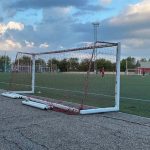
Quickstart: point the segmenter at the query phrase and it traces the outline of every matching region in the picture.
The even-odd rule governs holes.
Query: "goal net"
[[[30,55],[22,55],[21,53],[17,53],[16,58],[12,64],[11,69],[11,73],[9,89],[7,90],[14,91],[25,91],[25,93],[32,93],[29,91],[32,91],[32,81],[31,83],[32,79],[32,56]]]
[[[46,100],[73,107],[79,109],[81,114],[94,113],[100,112],[115,111],[119,111],[119,104],[120,82],[120,43],[97,42],[95,46],[93,45],[86,47],[70,49],[57,51],[53,51],[42,53],[25,53],[21,52],[17,54],[12,70],[12,76],[10,84],[10,90],[19,93],[33,93],[33,97],[39,97]],[[95,69],[97,70],[95,73]]]

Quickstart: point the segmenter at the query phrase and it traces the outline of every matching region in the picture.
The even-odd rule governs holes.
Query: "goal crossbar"
[[[64,53],[71,52],[81,50],[88,50],[86,49],[92,50],[97,48],[112,47],[119,45],[117,44],[119,43],[114,43],[106,42],[96,41],[98,42],[94,42],[96,43],[90,46],[87,46],[75,48],[66,49],[62,50],[53,50],[45,52],[35,53],[22,52],[18,52],[18,53],[30,55],[42,55],[49,54],[58,53],[62,53],[66,52]]]

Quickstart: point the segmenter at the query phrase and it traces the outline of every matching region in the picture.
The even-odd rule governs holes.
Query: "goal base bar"
[[[26,94],[34,94],[34,91],[10,91],[13,93]]]
[[[50,109],[55,111],[62,112],[68,114],[73,114],[71,115],[75,114],[73,115],[78,114],[80,114],[79,111],[80,110],[74,107],[71,107],[61,104],[47,101],[31,97],[27,96],[23,96],[22,98],[26,100],[27,106],[29,103],[30,107],[32,105],[33,107],[37,107],[38,108],[37,106],[40,104],[43,104],[44,107],[45,105],[47,109]],[[31,104],[30,106],[30,100],[32,104],[33,101],[34,103],[34,105]]]
[[[80,110],[80,114],[93,114],[98,113],[111,112],[119,111],[119,108],[117,107],[110,107],[106,108],[102,108],[90,109],[84,110]]]
[[[5,92],[1,94],[3,96],[15,99],[25,99],[22,102],[22,104],[37,108],[42,109],[46,109],[44,110],[50,109],[55,111],[62,112],[69,114],[81,114],[81,115],[101,113],[108,112],[112,112],[119,111],[119,107],[115,106],[116,107],[99,108],[92,109],[80,110],[76,108],[63,105],[64,104],[55,103],[39,99],[27,96],[21,95],[17,93],[16,94],[13,90],[13,92]],[[23,91],[26,92],[32,92],[30,91]]]

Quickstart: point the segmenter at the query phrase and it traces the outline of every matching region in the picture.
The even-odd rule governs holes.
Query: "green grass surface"
[[[122,96],[121,101],[121,111],[125,112],[142,116],[150,117],[150,77],[149,75],[147,76],[121,76],[121,98]],[[131,98],[133,99],[128,99],[127,98]],[[126,98],[123,98],[125,97],[128,97]]]
[[[98,75],[90,75],[89,82],[88,86],[86,86],[86,76],[82,74],[64,74],[60,73],[56,74],[44,73],[36,73],[36,95],[44,96],[45,97],[49,97],[61,100],[65,100],[70,102],[81,103],[83,102],[86,105],[94,106],[99,107],[114,106],[115,84],[115,75],[107,75],[103,78]],[[138,76],[127,76],[121,75],[121,111],[142,116],[150,117],[150,76],[144,76],[146,77]],[[29,74],[18,73],[11,76],[10,73],[0,73],[0,89],[27,90],[31,90],[30,83],[31,85],[31,75]],[[88,87],[88,93],[89,94],[85,95],[85,87]],[[10,82],[10,81],[16,84],[5,84]]]
[[[52,95],[57,95],[56,99],[57,98],[63,100],[68,100],[72,102],[81,103],[82,99],[83,100],[85,105],[100,106],[104,107],[105,105],[109,103],[112,107],[113,103],[113,99],[107,96],[104,97],[103,95],[114,95],[114,83],[113,76],[108,76],[105,78],[101,78],[100,76],[96,75],[90,75],[89,78],[89,83],[87,87],[86,85],[86,77],[85,75],[71,74],[65,74],[59,73],[61,74],[56,74],[48,75],[50,74],[45,74],[45,79],[50,79],[48,80],[41,80],[41,74],[37,74],[37,79],[36,77],[37,82],[37,86],[44,86],[52,88],[55,88],[53,89],[40,89],[38,90],[42,92],[41,93],[45,92],[45,93],[48,97],[50,96],[54,98],[56,97]],[[85,88],[86,86],[88,90],[87,92],[88,92],[86,99],[85,97]],[[108,81],[111,82],[110,86],[108,86]],[[92,94],[94,93],[100,94],[98,95]],[[60,90],[55,90],[58,89]]]

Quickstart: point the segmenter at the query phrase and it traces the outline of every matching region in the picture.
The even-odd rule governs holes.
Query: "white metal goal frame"
[[[107,42],[97,41],[97,42],[90,46],[81,47],[77,48],[74,48],[62,50],[54,50],[46,52],[35,53],[19,52],[16,54],[24,54],[29,55],[33,58],[31,59],[32,63],[32,78],[31,87],[31,91],[12,91],[10,92],[17,93],[30,93],[34,94],[35,92],[35,66],[36,68],[35,61],[35,57],[37,56],[49,54],[64,53],[76,51],[81,50],[79,51],[89,50],[93,50],[97,48],[115,47],[116,47],[116,68],[115,91],[115,103],[114,107],[96,108],[91,109],[79,110],[79,113],[82,114],[89,114],[105,112],[119,111],[120,101],[120,63],[121,47],[121,43],[115,43]]]
[[[127,69],[126,71],[126,75],[142,75],[142,73],[141,69],[137,68],[133,68],[135,69]]]

